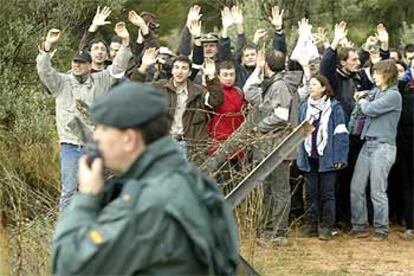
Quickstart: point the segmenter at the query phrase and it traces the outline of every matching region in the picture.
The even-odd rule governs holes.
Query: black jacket
[[[408,151],[414,154],[414,88],[410,87],[410,83],[408,82],[400,81],[399,85],[399,89],[402,96],[402,110],[400,120],[398,125],[397,134],[397,146],[399,150]]]
[[[320,65],[320,73],[328,78],[335,93],[335,97],[341,104],[345,113],[346,122],[348,122],[354,106],[355,102],[353,97],[355,92],[358,91],[371,90],[375,84],[370,79],[365,69],[362,69],[353,74],[348,74],[338,68],[337,67],[337,52],[329,47],[325,52]],[[381,57],[384,59],[390,56],[388,51],[382,51]],[[367,58],[363,56],[360,60],[362,61]]]

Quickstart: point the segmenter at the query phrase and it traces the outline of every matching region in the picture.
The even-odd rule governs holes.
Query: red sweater
[[[243,109],[246,103],[244,99],[240,90],[234,86],[229,87],[222,85],[224,96],[224,100],[223,104],[216,108],[215,112],[209,121],[207,125],[207,129],[209,137],[217,141],[224,141],[236,130],[237,130],[244,121]],[[213,154],[220,144],[218,143],[209,148],[209,154]]]

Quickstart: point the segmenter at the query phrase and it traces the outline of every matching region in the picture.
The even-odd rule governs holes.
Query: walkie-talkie
[[[89,167],[91,167],[93,160],[97,158],[102,158],[102,155],[96,142],[92,139],[92,134],[82,122],[79,118],[75,116],[73,121],[69,124],[71,128],[80,134],[82,142],[84,143],[84,147],[83,151],[84,153],[87,157],[87,163]]]

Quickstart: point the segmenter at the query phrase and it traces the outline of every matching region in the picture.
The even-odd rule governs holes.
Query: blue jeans
[[[77,191],[78,181],[77,177],[78,173],[78,163],[79,159],[83,152],[83,148],[82,146],[65,143],[62,143],[61,146],[60,156],[61,168],[61,192],[60,201],[59,205],[61,209],[65,209],[69,205],[72,198]]]
[[[306,192],[306,202],[307,208],[306,223],[311,226],[316,227],[318,226],[320,220],[320,227],[332,230],[335,220],[335,186],[337,173],[336,171],[320,173],[319,171],[319,159],[309,158],[309,163],[312,171],[304,173]]]
[[[367,213],[366,190],[368,180],[370,180],[371,198],[374,210],[374,225],[376,232],[389,233],[389,217],[387,189],[387,179],[391,168],[395,161],[396,155],[396,146],[384,143],[374,140],[372,141],[365,141],[357,160],[351,183],[351,206],[353,230],[358,231],[364,230],[368,225]]]

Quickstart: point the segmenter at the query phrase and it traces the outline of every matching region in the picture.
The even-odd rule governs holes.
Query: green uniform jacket
[[[175,143],[168,135],[150,144],[144,153],[135,162],[128,171],[110,183],[105,183],[105,191],[99,196],[78,194],[63,215],[57,226],[53,242],[53,273],[58,275],[81,274],[108,274],[119,275],[148,274],[181,275],[196,274],[235,275],[238,258],[237,232],[232,213],[214,182],[203,176],[195,166],[183,160]]]

